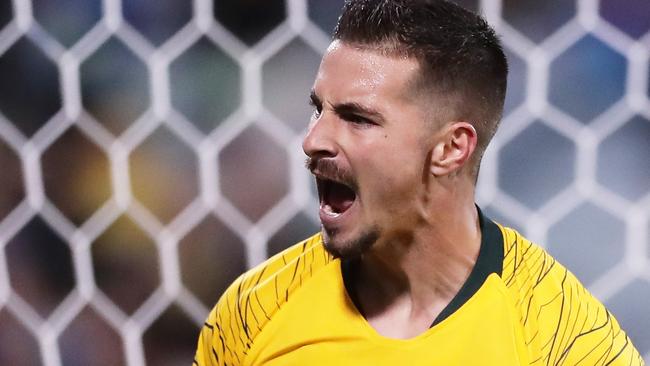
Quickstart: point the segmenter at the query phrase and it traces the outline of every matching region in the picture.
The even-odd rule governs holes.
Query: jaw
[[[340,258],[345,259],[358,257],[370,250],[380,237],[380,232],[378,228],[373,226],[364,229],[354,228],[352,230],[328,229],[323,225],[322,233],[324,246],[327,251],[336,258]]]

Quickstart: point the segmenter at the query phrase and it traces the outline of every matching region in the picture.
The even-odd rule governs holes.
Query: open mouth
[[[355,190],[346,184],[329,179],[317,177],[316,181],[319,195],[321,209],[327,214],[333,216],[337,216],[347,211],[354,203],[357,197]]]

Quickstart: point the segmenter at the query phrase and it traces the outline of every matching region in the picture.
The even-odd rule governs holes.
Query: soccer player
[[[496,34],[481,17],[445,0],[352,0],[345,4],[331,43],[323,58],[310,95],[314,110],[303,147],[318,188],[322,232],[280,253],[238,278],[226,291],[208,317],[200,335],[194,364],[203,365],[643,365],[643,360],[613,316],[570,273],[543,250],[513,230],[491,221],[475,204],[475,186],[481,158],[501,118],[506,87],[507,63]]]

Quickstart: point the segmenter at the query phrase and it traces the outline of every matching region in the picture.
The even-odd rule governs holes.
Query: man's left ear
[[[477,132],[471,124],[467,122],[453,122],[442,128],[439,142],[434,147],[431,156],[431,163],[430,172],[435,176],[443,176],[452,174],[459,171],[464,166],[468,163],[476,147],[478,140]]]

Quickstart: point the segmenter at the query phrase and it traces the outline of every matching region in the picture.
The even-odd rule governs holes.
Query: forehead
[[[413,58],[388,55],[377,49],[360,47],[335,40],[329,47],[323,58],[315,80],[314,89],[317,95],[324,94],[335,99],[362,99],[361,101],[373,102],[378,98],[387,98],[404,99],[407,89],[419,68],[418,62]]]

